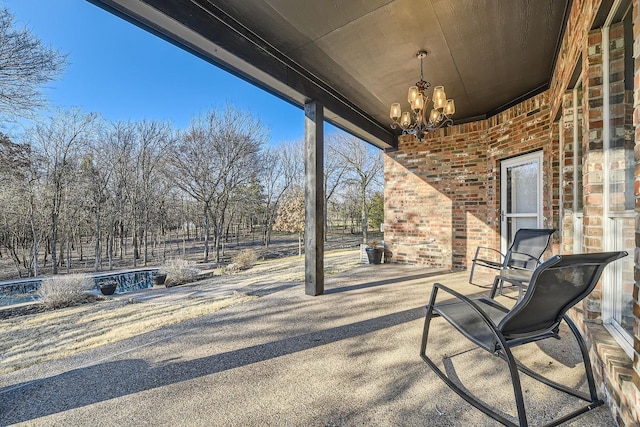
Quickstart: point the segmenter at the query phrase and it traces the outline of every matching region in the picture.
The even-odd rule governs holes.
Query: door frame
[[[529,163],[533,161],[537,161],[537,172],[538,176],[537,183],[537,203],[536,201],[537,210],[536,214],[537,218],[537,228],[543,228],[543,196],[542,192],[543,186],[543,150],[539,150],[534,152],[517,156],[502,160],[500,166],[500,232],[501,252],[505,253],[510,243],[507,233],[507,221],[508,217],[518,217],[518,214],[507,215],[506,211],[507,187],[507,169],[513,167],[523,164]]]

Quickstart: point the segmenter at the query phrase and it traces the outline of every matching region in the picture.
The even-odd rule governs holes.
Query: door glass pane
[[[537,228],[537,218],[533,217],[525,217],[527,218],[519,217],[507,217],[508,240],[510,244],[511,243],[517,231],[522,228],[526,228],[533,229]]]
[[[531,162],[509,168],[507,172],[507,203],[506,210],[508,214],[517,213],[536,213],[538,196],[537,192],[538,188],[538,179],[537,175],[538,169],[537,160]]]

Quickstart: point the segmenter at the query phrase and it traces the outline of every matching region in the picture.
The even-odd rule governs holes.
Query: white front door
[[[537,152],[501,161],[501,248],[504,253],[512,241],[517,230],[523,228],[542,228],[543,224],[542,207],[542,151]]]

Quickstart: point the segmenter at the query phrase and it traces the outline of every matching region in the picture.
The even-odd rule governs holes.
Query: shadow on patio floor
[[[444,273],[413,266],[390,265],[366,266],[328,277],[325,296],[305,297],[302,285],[288,287],[235,307],[55,363],[7,375],[0,390],[0,425],[27,422],[31,425],[268,425],[343,426],[358,425],[493,425],[492,421],[465,403],[436,378],[419,357],[419,345],[425,306],[434,281],[445,283],[466,294],[483,294],[477,287],[466,284],[466,273]],[[507,414],[515,414],[508,384],[501,383],[502,370],[498,359],[464,351],[466,344],[443,326],[435,341],[449,366],[481,396]],[[527,382],[530,399],[534,407],[533,420],[543,421],[570,406],[571,402],[555,400],[553,392]],[[563,347],[557,351],[528,351],[533,363],[549,367],[570,381],[578,381],[571,363],[557,363],[572,351]],[[613,425],[606,407],[575,420],[575,425]],[[482,385],[486,378],[499,378],[488,387]]]

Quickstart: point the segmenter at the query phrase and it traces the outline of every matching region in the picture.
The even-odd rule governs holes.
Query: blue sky
[[[153,119],[170,121],[178,128],[185,128],[192,117],[214,108],[223,108],[227,102],[249,111],[271,129],[271,143],[299,140],[303,137],[304,119],[303,111],[250,84],[115,16],[84,0],[0,0],[16,19],[21,27],[25,26],[47,45],[68,55],[68,66],[62,77],[48,85],[45,92],[51,106],[62,108],[80,107],[83,111],[100,113],[107,120],[128,120]]]

